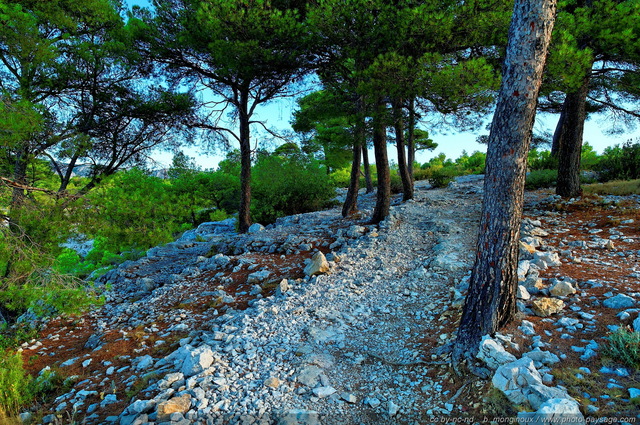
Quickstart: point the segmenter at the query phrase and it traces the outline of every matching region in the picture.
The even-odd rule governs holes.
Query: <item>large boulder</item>
[[[492,379],[493,386],[503,392],[512,403],[517,404],[528,403],[525,389],[533,385],[544,385],[540,374],[535,367],[532,359],[524,357],[515,361],[500,366],[496,371]]]
[[[304,270],[305,275],[311,276],[328,273],[330,269],[330,266],[323,253],[319,251],[312,256],[311,261]]]
[[[504,364],[513,362],[517,359],[514,355],[506,351],[501,344],[487,335],[484,335],[480,343],[479,351],[476,357],[486,363],[488,367],[495,370]]]
[[[607,299],[603,303],[604,306],[609,308],[616,309],[630,308],[635,306],[636,302],[634,298],[624,294],[619,294],[615,296]]]
[[[210,366],[214,362],[213,352],[208,345],[203,345],[196,348],[190,348],[185,356],[181,371],[184,376],[189,377],[201,373]]]
[[[497,369],[492,379],[493,385],[505,394],[510,401],[515,404],[529,404],[533,409],[537,409],[544,405],[549,399],[566,399],[573,400],[564,390],[556,387],[549,387],[543,384],[541,375],[535,367],[532,359],[528,357],[524,357],[513,362],[503,365]]]
[[[558,299],[545,297],[537,299],[532,302],[532,309],[534,313],[538,316],[543,317],[547,317],[553,314],[560,312],[564,307],[564,302]]]
[[[570,282],[564,281],[559,281],[553,285],[549,290],[550,294],[554,296],[560,296],[564,297],[573,294],[577,292]]]
[[[574,399],[560,398],[554,398],[548,400],[541,405],[536,412],[522,412],[518,413],[518,422],[522,425],[558,425],[572,423],[570,424],[584,425],[585,421],[584,417],[580,411],[578,403]]]
[[[166,422],[170,421],[171,414],[175,413],[179,413],[186,414],[189,410],[191,406],[191,394],[184,394],[178,397],[174,397],[168,400],[159,403],[157,407],[157,418],[159,422]]]

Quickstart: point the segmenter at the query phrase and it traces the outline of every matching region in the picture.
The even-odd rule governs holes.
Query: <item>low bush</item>
[[[254,221],[264,224],[273,223],[279,217],[319,210],[330,205],[332,200],[335,196],[335,190],[329,179],[325,169],[318,161],[299,156],[285,158],[277,155],[262,155],[258,160],[253,170],[252,193],[252,216]]]
[[[427,180],[432,177],[431,176],[433,171],[429,168],[426,169],[416,168],[413,171],[414,180],[418,181],[423,180]]]
[[[603,155],[597,167],[600,173],[601,181],[640,179],[640,142],[633,143],[629,141],[620,146],[618,145],[606,148]]]
[[[79,280],[60,273],[53,267],[54,261],[46,252],[42,252],[39,247],[14,234],[8,229],[0,229],[0,277],[0,309],[0,313],[10,322],[29,310],[34,318],[62,313],[78,312],[95,302],[95,298],[90,294]]]
[[[462,170],[454,166],[446,166],[448,167],[437,168],[431,173],[430,182],[433,187],[440,188],[447,187],[449,183],[453,181],[455,177],[467,174]]]
[[[527,175],[525,183],[525,188],[531,190],[543,188],[547,188],[552,187],[556,185],[558,172],[556,170],[546,169],[541,170],[536,170],[532,171]]]
[[[21,354],[17,352],[2,352],[0,359],[0,420],[16,415],[21,407],[31,399],[32,395],[30,389],[30,379],[23,367],[23,363]]]
[[[392,172],[390,176],[390,185],[391,193],[394,194],[402,193],[404,189],[401,177],[396,172]]]
[[[636,369],[640,369],[640,332],[634,332],[629,330],[624,327],[621,327],[610,335],[609,335],[607,343],[604,349],[604,354],[613,359]]]

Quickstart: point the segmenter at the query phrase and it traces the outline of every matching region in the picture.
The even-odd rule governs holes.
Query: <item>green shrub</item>
[[[351,171],[350,166],[346,168],[339,169],[330,173],[329,178],[331,183],[336,187],[345,188],[349,186],[350,180],[350,175]]]
[[[534,148],[529,151],[528,158],[528,165],[531,170],[557,170],[558,165],[558,161],[557,157],[551,156],[551,152],[549,150],[545,150],[541,151],[535,148]]]
[[[185,208],[177,202],[170,190],[169,183],[149,175],[138,169],[133,169],[113,175],[104,186],[93,191],[87,196],[91,207],[82,221],[81,232],[92,237],[103,237],[105,248],[112,253],[119,253],[133,249],[143,250],[173,240],[173,236],[179,232],[185,215]]]
[[[402,193],[404,189],[403,186],[401,178],[396,172],[392,172],[390,176],[390,185],[391,193],[394,194]]]
[[[610,335],[609,335],[607,343],[604,349],[604,354],[610,357],[616,361],[619,361],[627,365],[636,369],[640,369],[640,332],[634,332],[629,330],[624,327],[620,327],[620,328]]]
[[[446,167],[438,168],[433,171],[429,180],[432,186],[436,188],[440,188],[447,187],[449,183],[453,181],[455,177],[466,174],[465,172],[461,170],[454,166],[448,166]]]
[[[431,177],[432,173],[432,169],[430,168],[423,169],[421,168],[415,168],[413,171],[414,180],[418,181],[423,180],[427,180]]]
[[[29,310],[37,317],[53,315],[63,313],[77,312],[91,305],[95,300],[78,279],[62,274],[53,267],[54,262],[52,258],[31,242],[15,235],[9,229],[3,228],[0,231],[0,297],[0,310],[7,319],[14,319]]]
[[[543,188],[547,188],[555,186],[557,181],[557,170],[544,169],[542,170],[536,170],[532,171],[528,174],[526,178],[525,185],[526,189],[533,190]]]
[[[606,148],[597,168],[600,172],[600,177],[601,181],[640,179],[640,142],[633,143],[629,141],[620,146],[618,145]]]
[[[20,408],[31,399],[30,384],[29,386],[30,379],[24,370],[22,358],[20,353],[2,352],[0,359],[0,420],[4,416],[11,416],[17,414]]]
[[[324,167],[317,161],[298,156],[284,158],[276,155],[262,155],[258,160],[253,170],[252,193],[253,198],[251,203],[253,220],[265,224],[272,223],[279,217],[318,210],[329,205],[335,194],[334,186],[332,185]]]
[[[224,216],[220,220],[227,218],[229,214],[235,213],[239,209],[240,191],[240,182],[239,175],[232,175],[219,171],[214,172],[201,172],[183,173],[171,181],[169,189],[175,198],[175,205],[179,208],[174,208],[171,213],[178,215],[177,222],[188,222],[193,228],[205,221],[211,221],[210,213],[215,211],[216,217]]]

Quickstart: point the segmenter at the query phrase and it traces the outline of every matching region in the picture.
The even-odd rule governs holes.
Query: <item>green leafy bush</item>
[[[418,181],[421,180],[428,180],[431,176],[433,171],[429,168],[424,169],[420,168],[415,168],[413,171],[414,180]]]
[[[391,193],[394,194],[402,193],[404,188],[403,187],[402,181],[400,175],[397,174],[397,172],[391,172],[390,179],[390,185]]]
[[[557,181],[557,170],[545,169],[540,170],[536,170],[532,171],[528,174],[526,178],[525,185],[526,189],[533,190],[543,188],[547,188],[555,186]]]
[[[640,178],[640,142],[633,143],[629,141],[620,146],[618,145],[606,148],[597,168],[600,172],[600,179],[603,181],[618,180],[628,180]]]
[[[22,406],[31,399],[30,383],[30,379],[24,370],[22,358],[21,354],[4,351],[0,357],[0,420],[5,416],[12,416],[16,414]]]
[[[462,174],[459,175],[470,174],[479,174],[484,173],[486,160],[486,154],[478,151],[473,152],[471,156],[468,155],[466,151],[463,151],[462,155],[455,160],[455,164]]]
[[[344,188],[348,187],[350,182],[350,178],[351,168],[341,168],[343,169],[338,169],[330,173],[329,178],[333,186],[338,187]]]
[[[31,242],[15,235],[8,229],[2,228],[0,232],[0,286],[0,311],[6,319],[15,319],[29,309],[35,317],[81,311],[96,300],[78,280],[60,273],[52,267],[54,263],[53,259]]]
[[[429,179],[432,186],[436,188],[442,188],[447,187],[449,183],[453,181],[455,177],[466,174],[465,172],[454,166],[445,166],[447,167],[437,168],[431,173],[431,177]]]
[[[142,250],[171,241],[174,235],[181,230],[181,220],[184,216],[184,207],[176,202],[169,189],[169,184],[161,179],[151,176],[138,169],[133,169],[113,175],[104,186],[89,193],[88,197],[91,207],[82,221],[81,232],[92,237],[103,237],[105,248],[114,254],[135,249]]]
[[[613,359],[636,369],[640,369],[640,332],[634,332],[629,330],[624,327],[621,327],[610,335],[604,350],[605,354]]]
[[[184,172],[171,181],[170,189],[175,198],[176,204],[182,207],[173,211],[181,214],[179,221],[186,222],[195,227],[203,222],[213,220],[209,213],[215,213],[216,219],[223,220],[238,209],[240,197],[240,176],[227,174],[221,171],[214,172]]]
[[[279,217],[318,210],[329,205],[331,200],[335,195],[335,190],[329,179],[325,168],[317,161],[301,156],[297,156],[284,158],[276,155],[261,155],[258,160],[253,170],[252,193],[253,199],[251,204],[253,220],[265,224],[272,223]]]
[[[551,152],[548,150],[543,150],[541,151],[535,148],[534,148],[529,151],[528,158],[528,165],[531,170],[557,170],[558,165],[558,161],[556,157],[551,156]]]

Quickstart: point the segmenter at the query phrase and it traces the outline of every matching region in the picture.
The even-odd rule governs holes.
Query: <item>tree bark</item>
[[[416,117],[415,108],[415,98],[412,97],[409,103],[409,119],[408,123],[407,152],[407,161],[408,171],[412,184],[414,181],[414,173],[415,151],[415,147],[414,134]]]
[[[362,147],[359,140],[355,140],[353,146],[353,158],[350,177],[350,181],[345,201],[342,210],[342,216],[347,217],[357,212],[357,202],[359,189],[361,154]]]
[[[402,114],[402,100],[397,100],[393,102],[394,124],[398,161],[398,170],[403,186],[403,201],[413,199],[413,183],[409,174],[407,160],[405,152],[404,125],[404,120]]]
[[[27,175],[28,160],[29,152],[25,149],[20,149],[15,155],[13,175],[13,179],[15,182],[26,186],[28,181],[26,179]],[[25,195],[24,194],[24,190],[16,187],[13,187],[12,193],[11,208],[19,208],[23,204]]]
[[[526,167],[542,74],[555,17],[556,0],[516,0],[510,28],[503,77],[489,138],[482,210],[476,257],[452,356],[453,365],[457,370],[463,360],[471,360],[477,355],[479,343],[483,335],[492,334],[513,319],[516,311],[517,268],[519,231],[521,222]],[[473,372],[480,373],[470,361],[466,364]]]
[[[563,133],[565,128],[564,124],[566,115],[565,104],[566,106],[566,98],[561,110],[557,125],[552,138],[551,155],[553,157],[557,157],[558,155],[560,144],[563,137]]]
[[[361,151],[362,151],[362,164],[364,171],[365,183],[366,189],[366,193],[372,193],[374,190],[372,179],[367,147],[366,136],[362,141],[363,143]]]
[[[238,221],[240,233],[246,233],[251,225],[250,213],[251,193],[251,155],[249,114],[248,109],[249,95],[248,90],[241,90],[240,95],[240,102],[238,110],[239,114],[239,133],[240,139],[241,171],[240,179],[241,187],[241,191]]]
[[[377,101],[376,108],[373,119],[373,141],[377,173],[377,186],[376,203],[370,223],[375,224],[379,223],[387,217],[389,213],[391,192],[390,187],[390,174],[387,151],[386,130],[382,117],[384,106],[383,102]]]
[[[566,198],[579,197],[582,193],[580,182],[581,148],[582,150],[584,124],[586,117],[586,101],[589,90],[590,77],[591,73],[587,71],[587,75],[584,79],[580,88],[575,92],[566,95],[561,116],[562,124],[561,134],[558,152],[558,175],[556,189],[556,194]]]

